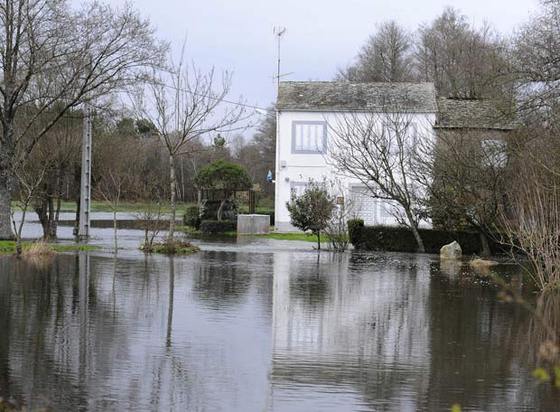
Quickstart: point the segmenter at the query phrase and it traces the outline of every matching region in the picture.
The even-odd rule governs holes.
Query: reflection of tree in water
[[[303,302],[310,308],[318,308],[324,306],[330,290],[329,286],[328,273],[320,262],[320,254],[315,262],[307,262],[299,264],[297,267],[298,272],[294,274],[290,277],[290,296]]]
[[[37,359],[48,359],[48,363],[53,361],[49,344],[53,336],[53,329],[64,316],[64,309],[67,304],[64,298],[63,282],[58,275],[61,268],[67,269],[70,259],[57,259],[49,265],[29,264],[23,260],[7,258],[0,259],[0,349],[0,396],[20,398],[29,382],[15,378],[20,371],[11,369],[9,361],[24,356],[22,370],[31,370],[36,379],[50,381],[43,378],[54,373],[47,365],[38,362]],[[66,386],[70,391],[72,384],[59,376],[54,379],[60,386]],[[13,342],[20,342],[16,347]]]
[[[228,252],[214,251],[212,252],[205,252],[201,260],[199,271],[194,280],[194,284],[193,289],[197,297],[208,304],[212,309],[219,309],[240,303],[251,285],[251,276],[247,268],[237,263],[240,254],[233,252]]]
[[[525,342],[524,352],[527,354],[527,363],[536,369],[537,367],[546,370],[550,377],[549,384],[543,385],[548,390],[552,390],[552,386],[557,386],[558,373],[556,368],[560,365],[560,292],[556,290],[541,294],[538,298],[533,307],[528,305],[532,314],[525,328],[521,328],[521,334],[520,339]],[[557,401],[560,401],[560,393],[555,388]]]
[[[527,364],[524,343],[527,339],[527,324],[530,318],[529,313],[520,306],[513,303],[500,303],[497,298],[497,291],[486,284],[481,285],[475,282],[468,284],[463,273],[455,280],[439,275],[435,266],[431,284],[431,295],[429,312],[431,319],[431,362],[428,391],[431,395],[424,400],[423,408],[430,410],[438,409],[446,404],[460,403],[464,408],[474,408],[478,410],[490,410],[499,405],[501,410],[523,409],[548,410],[553,405],[547,397],[535,390],[531,375],[531,365]]]
[[[86,405],[91,395],[88,383],[98,375],[104,376],[113,364],[93,361],[92,353],[102,347],[102,351],[109,357],[118,351],[123,354],[124,325],[117,320],[115,312],[106,311],[114,306],[99,301],[99,292],[103,286],[97,280],[97,276],[85,274],[77,256],[59,255],[48,266],[32,265],[23,260],[0,259],[0,324],[2,328],[0,335],[0,396],[13,397],[22,402],[24,398],[30,411],[47,406],[57,410],[67,409],[71,406]],[[84,303],[79,300],[87,295]]]

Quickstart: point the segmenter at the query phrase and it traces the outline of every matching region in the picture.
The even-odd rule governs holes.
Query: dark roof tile
[[[436,128],[463,128],[482,129],[511,130],[515,128],[516,124],[512,117],[500,111],[496,103],[490,100],[459,99],[449,98],[438,98],[437,102],[438,106],[438,112],[436,124]]]
[[[278,110],[295,111],[390,111],[397,110],[412,113],[434,113],[437,109],[434,84],[430,83],[361,83],[316,81],[304,82],[280,82],[277,106]]]

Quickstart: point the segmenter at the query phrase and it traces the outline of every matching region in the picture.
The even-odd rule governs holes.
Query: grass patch
[[[175,240],[171,241],[167,239],[161,242],[155,242],[151,245],[144,244],[139,248],[146,253],[153,253],[169,255],[189,255],[200,251],[199,247],[187,241],[183,240]]]
[[[67,244],[47,243],[43,245],[45,245],[54,252],[60,253],[78,251],[90,251],[99,249],[97,246],[80,244]],[[16,241],[0,241],[0,254],[11,254],[16,253]],[[37,244],[43,242],[34,242],[28,241],[22,243],[23,252],[29,252],[33,251],[37,252]]]
[[[220,233],[214,234],[209,234],[203,233],[195,228],[190,226],[186,226],[180,225],[182,226],[176,226],[176,229],[191,237],[196,238],[213,238],[234,237],[238,236],[236,231],[228,231]]]
[[[309,233],[299,232],[291,232],[289,233],[271,233],[263,235],[257,235],[264,237],[272,239],[280,240],[297,241],[316,242],[318,238],[314,235]],[[322,234],[321,237],[321,242],[330,240],[326,235]]]
[[[149,209],[153,209],[153,204],[146,202],[122,202],[117,208],[117,212],[121,212],[136,213],[148,210]],[[111,204],[105,201],[92,201],[92,212],[113,212]],[[74,213],[76,212],[76,203],[74,202],[63,201],[61,204],[61,212]],[[177,216],[181,218],[189,204],[177,204]],[[171,208],[169,204],[164,204],[162,207],[162,213],[171,213]],[[19,207],[17,202],[13,202],[12,206],[14,210],[21,210]],[[31,209],[27,211],[32,211]]]

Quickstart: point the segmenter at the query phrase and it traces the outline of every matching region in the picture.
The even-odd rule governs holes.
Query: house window
[[[326,122],[322,121],[294,121],[292,124],[292,153],[324,153],[326,149],[326,141],[327,129]]]
[[[506,144],[503,140],[493,139],[487,139],[481,141],[481,146],[484,157],[484,163],[489,167],[497,167],[501,168],[506,166],[508,157],[507,154],[507,148]]]

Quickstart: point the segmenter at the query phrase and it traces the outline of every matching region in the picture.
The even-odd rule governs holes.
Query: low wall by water
[[[270,215],[246,214],[238,215],[237,226],[237,234],[265,234],[269,233],[270,227]]]

